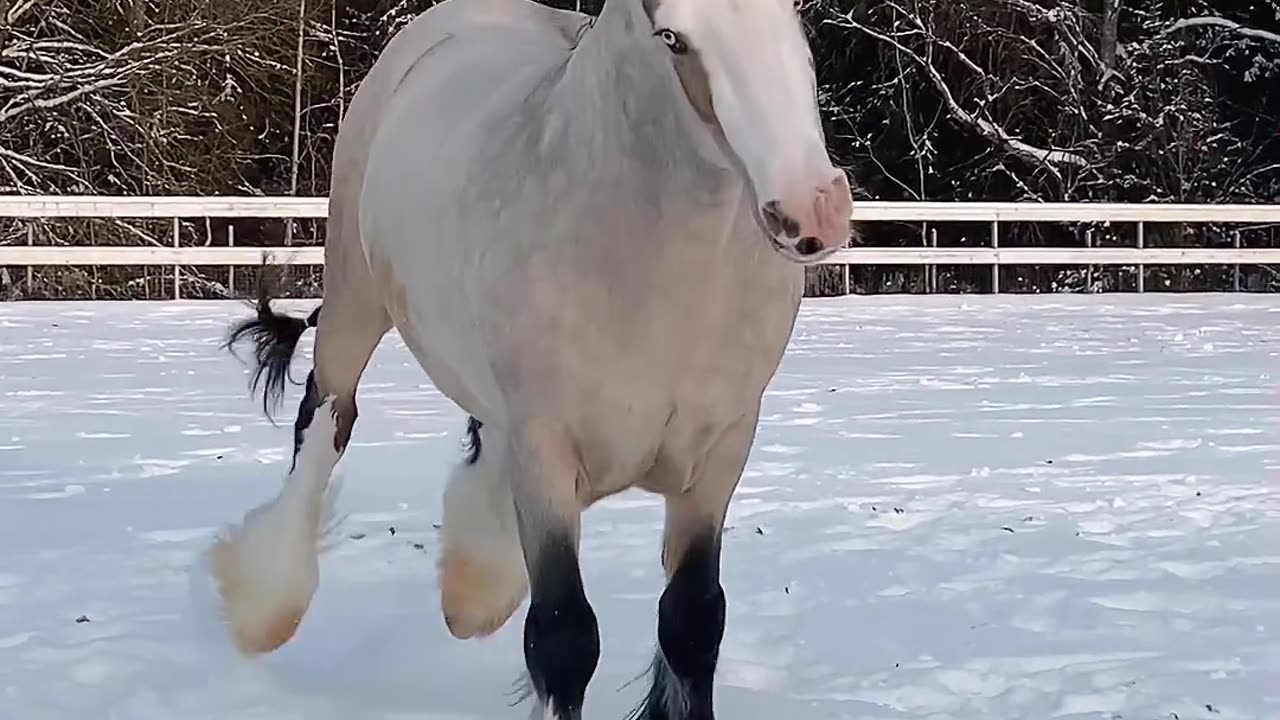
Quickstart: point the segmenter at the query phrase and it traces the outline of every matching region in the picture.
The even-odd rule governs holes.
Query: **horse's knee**
[[[597,618],[585,595],[575,548],[569,537],[561,536],[545,542],[539,549],[531,585],[531,599],[524,630],[524,653],[531,682],[541,701],[556,720],[576,720],[580,719],[585,692],[598,663],[600,648]]]
[[[312,369],[308,374],[303,397],[300,402],[294,425],[294,463],[302,445],[305,431],[311,426],[316,410],[323,402],[329,391],[320,387],[316,378],[316,370]],[[354,393],[344,393],[334,396],[332,411],[334,413],[335,427],[334,436],[332,440],[334,449],[340,453],[344,451],[349,441],[358,413]]]

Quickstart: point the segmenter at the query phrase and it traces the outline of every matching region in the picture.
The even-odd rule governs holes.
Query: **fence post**
[[[1000,294],[1000,263],[998,254],[994,261],[991,269],[992,275],[992,290],[994,294]],[[999,224],[998,220],[992,220],[991,227],[992,249],[999,249]]]
[[[176,301],[181,298],[180,289],[180,267],[175,258],[175,263],[173,267],[174,276],[173,277],[173,297]],[[172,218],[172,242],[175,249],[179,247],[180,229],[180,223],[178,217]]]
[[[27,243],[28,247],[34,247],[34,234],[35,222],[34,219],[27,223]],[[26,286],[25,290],[28,294],[32,292],[33,280],[33,269],[31,265],[27,265],[26,270]]]
[[[931,281],[930,274],[933,266],[928,264],[923,267],[924,273],[923,282],[926,295],[931,292]],[[930,231],[928,220],[922,223],[922,247],[928,247]]]
[[[235,278],[235,265],[228,265],[228,295],[234,298]],[[227,228],[228,242],[228,247],[235,247],[235,239],[234,224],[229,223]]]
[[[1085,282],[1086,284],[1085,292],[1093,292],[1093,264],[1086,264]],[[1085,245],[1086,249],[1092,249],[1093,245],[1093,228],[1086,228]]]
[[[1145,293],[1145,264],[1139,263],[1137,267],[1137,293]],[[1142,250],[1145,246],[1145,224],[1142,220],[1137,222],[1136,244],[1137,248]]]
[[[1239,263],[1234,264],[1233,281],[1234,292],[1240,292],[1241,278],[1241,267]],[[1242,246],[1241,235],[1239,230],[1234,231],[1234,246],[1238,251]]]
[[[938,276],[936,264],[930,264],[928,268],[930,284],[933,292],[937,292],[938,288]],[[938,246],[937,237],[937,232],[936,228],[929,228],[930,243],[930,247],[936,250]]]

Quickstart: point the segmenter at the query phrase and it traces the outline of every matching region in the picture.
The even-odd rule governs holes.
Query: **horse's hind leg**
[[[518,531],[512,488],[511,466],[506,434],[500,427],[470,418],[468,428],[472,446],[470,456],[454,469],[445,489],[440,558],[438,567],[441,604],[447,628],[457,638],[489,635],[504,625],[523,601],[528,591],[527,573]]]
[[[327,524],[330,474],[347,446],[357,415],[355,393],[360,378],[379,341],[392,324],[384,308],[372,292],[355,293],[353,285],[327,285],[317,327],[314,368],[309,372],[295,422],[292,463],[282,488],[274,498],[247,513],[242,524],[219,539],[210,551],[209,563],[236,646],[244,653],[268,652],[277,648],[293,637],[318,584],[318,550]]]
[[[722,527],[728,506],[740,478],[754,437],[757,417],[754,412],[734,425],[714,444],[687,492],[668,496],[662,560],[668,583],[659,600],[658,627],[659,647],[652,667],[652,686],[637,714],[643,720],[713,720],[713,684],[725,622],[726,598],[719,580]]]

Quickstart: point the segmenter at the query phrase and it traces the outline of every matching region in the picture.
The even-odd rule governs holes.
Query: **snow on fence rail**
[[[1280,264],[1280,248],[1241,248],[1238,232],[1234,247],[1204,248],[1155,248],[1143,246],[1146,223],[1202,223],[1280,225],[1280,204],[1052,203],[1008,202],[901,202],[863,201],[854,204],[852,222],[989,222],[992,242],[989,247],[942,248],[934,247],[857,247],[845,249],[822,261],[826,264],[846,266],[855,265],[991,265],[994,292],[999,292],[999,268],[1003,265],[1132,265],[1207,264]],[[0,266],[77,265],[174,265],[174,297],[180,295],[179,266],[250,265],[264,262],[292,265],[323,264],[322,246],[250,247],[221,246],[179,247],[179,221],[183,218],[261,218],[284,219],[325,218],[328,203],[325,197],[119,196],[0,196],[0,218],[171,218],[173,223],[173,246],[36,246],[28,233],[28,244],[0,246]],[[1137,244],[1132,247],[999,247],[1001,222],[1077,222],[1137,224]],[[1144,291],[1143,273],[1138,272],[1138,291]]]

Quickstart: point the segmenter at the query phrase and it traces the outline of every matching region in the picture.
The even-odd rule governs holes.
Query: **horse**
[[[579,569],[580,516],[597,501],[633,487],[665,498],[660,560],[666,579],[657,603],[656,649],[638,716],[650,720],[713,719],[713,687],[727,604],[720,578],[722,525],[756,435],[763,395],[785,354],[804,292],[805,269],[848,244],[853,228],[850,181],[828,155],[807,33],[792,0],[608,0],[595,18],[522,0],[446,0],[417,16],[393,37],[353,96],[334,146],[321,303],[306,319],[277,312],[264,292],[255,313],[230,327],[226,347],[248,339],[256,350],[251,385],[267,413],[281,402],[293,355],[304,332],[315,328],[314,359],[294,421],[293,459],[279,493],[219,534],[207,553],[222,616],[236,647],[249,656],[274,651],[294,636],[319,582],[318,553],[333,492],[329,481],[357,422],[356,388],[375,348],[393,327],[431,382],[465,414],[467,448],[445,480],[438,579],[443,621],[455,639],[487,636],[505,625],[527,598],[523,629],[524,669],[535,717],[578,720],[600,653],[599,627]]]

